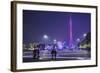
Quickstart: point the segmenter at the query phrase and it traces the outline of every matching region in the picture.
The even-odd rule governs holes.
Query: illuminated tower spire
[[[69,30],[70,28],[69,35],[69,46],[72,47],[72,43],[73,39],[72,34],[72,19],[70,14],[69,23]]]

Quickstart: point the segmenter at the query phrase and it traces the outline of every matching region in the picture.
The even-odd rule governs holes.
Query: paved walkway
[[[79,50],[69,51],[71,50],[57,50],[57,54],[56,59],[61,60],[83,60],[90,59],[90,55],[87,51]],[[42,61],[47,60],[51,60],[52,56],[51,58],[51,54],[50,50],[43,50],[41,51],[40,52],[40,56],[39,60],[41,61],[44,60]],[[23,56],[23,61],[27,62],[30,61],[28,62],[33,61],[33,56],[32,51],[24,51]],[[36,61],[37,61],[37,60],[36,59]]]

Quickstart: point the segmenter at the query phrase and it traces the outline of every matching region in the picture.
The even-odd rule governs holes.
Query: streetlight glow
[[[80,39],[78,37],[77,42],[80,42]]]
[[[57,42],[57,40],[55,39],[52,41]]]
[[[48,39],[48,36],[46,35],[43,36],[44,39]]]
[[[83,37],[86,37],[87,34],[85,33],[84,32]]]
[[[56,44],[57,42],[56,38],[55,40],[54,38],[53,43]]]

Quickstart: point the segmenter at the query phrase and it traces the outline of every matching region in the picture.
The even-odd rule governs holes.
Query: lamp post
[[[46,48],[48,37],[49,36],[45,34],[44,36],[43,34],[43,36],[45,47]]]
[[[43,39],[44,39],[46,45],[48,39],[48,35],[44,34],[46,35],[43,35]]]
[[[54,38],[53,43],[56,44],[57,42],[56,38],[55,40]]]
[[[76,42],[77,40],[77,48],[79,48],[79,44],[81,40],[78,38],[77,38]]]

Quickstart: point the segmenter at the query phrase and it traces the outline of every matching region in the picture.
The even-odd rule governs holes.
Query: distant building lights
[[[59,41],[57,43],[59,49],[62,49],[63,47],[63,43]]]

